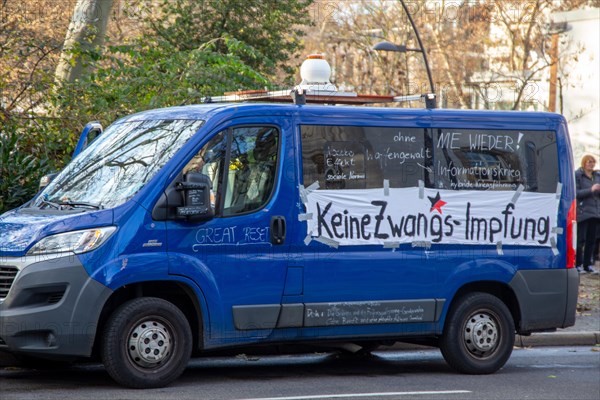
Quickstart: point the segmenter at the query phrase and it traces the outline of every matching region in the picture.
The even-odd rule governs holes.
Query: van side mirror
[[[184,177],[183,181],[175,184],[175,189],[182,194],[183,206],[176,207],[176,215],[180,218],[184,217],[191,221],[197,221],[209,219],[214,216],[214,209],[211,203],[211,195],[212,183],[209,177],[201,173],[195,172],[188,172]]]
[[[97,121],[93,121],[86,124],[80,135],[78,142],[74,151],[72,157],[73,158],[81,152],[93,142],[103,132],[103,128],[101,124]]]

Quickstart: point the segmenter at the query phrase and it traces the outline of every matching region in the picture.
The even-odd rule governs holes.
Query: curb
[[[600,331],[569,331],[565,332],[534,333],[528,336],[520,335],[515,335],[515,342],[514,346],[519,348],[536,347],[567,346],[593,346],[600,345]],[[376,351],[403,350],[411,350],[430,349],[433,347],[415,344],[398,342],[390,346],[382,346]]]
[[[528,336],[517,335],[515,339],[515,346],[520,347],[543,346],[594,346],[600,343],[600,331],[574,331],[572,332],[562,332],[540,333],[535,333]]]

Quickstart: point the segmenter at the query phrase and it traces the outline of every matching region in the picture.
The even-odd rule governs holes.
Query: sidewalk
[[[597,309],[593,311],[578,312],[575,325],[565,329],[559,329],[555,332],[543,333],[534,333],[529,336],[516,335],[515,346],[520,347],[545,346],[592,346],[600,344],[600,311]]]

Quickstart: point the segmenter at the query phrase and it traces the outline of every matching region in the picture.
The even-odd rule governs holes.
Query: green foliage
[[[228,37],[223,37],[208,42],[197,48],[189,50],[177,50],[169,41],[157,41],[139,38],[129,44],[109,47],[101,58],[96,58],[98,53],[80,55],[95,63],[94,72],[72,84],[64,84],[54,99],[54,108],[59,111],[64,121],[99,120],[105,124],[109,123],[120,117],[142,110],[177,105],[199,103],[204,97],[234,90],[253,88],[261,88],[268,84],[268,80],[242,60],[258,56],[253,48],[235,39]],[[219,45],[223,50],[217,51]]]
[[[244,2],[229,0],[218,2],[202,2],[183,0],[163,0],[149,9],[142,9],[139,15],[146,30],[138,37],[102,50],[73,46],[71,58],[82,60],[91,73],[72,83],[64,83],[52,99],[52,105],[66,125],[67,130],[74,132],[88,120],[98,120],[107,124],[125,115],[148,109],[201,102],[203,98],[241,89],[261,89],[269,85],[269,75],[299,47],[300,32],[289,22],[299,20],[312,0],[296,0],[288,2],[262,1],[253,0]]]
[[[42,154],[41,156],[31,149],[25,149],[26,144],[16,131],[5,130],[0,133],[0,210],[5,211],[16,207],[27,201],[36,193],[40,178],[48,168],[48,159]]]
[[[308,25],[312,23],[309,17],[308,9],[314,0],[289,0],[285,1],[271,0],[231,0],[209,1],[185,0],[160,0],[158,9],[154,3],[143,11],[146,25],[149,29],[148,33],[168,42],[175,48],[182,51],[193,50],[217,37],[229,37],[237,40],[253,49],[253,54],[240,54],[240,61],[265,75],[273,75],[278,67],[291,70],[283,64],[301,48],[301,39],[304,33],[299,29],[299,25]],[[225,42],[217,42],[215,48],[218,53],[226,54],[228,47]]]
[[[70,155],[75,144],[76,136],[64,129],[64,123],[61,119],[51,118],[43,115],[27,114],[13,112],[7,115],[0,116],[0,214],[24,203],[33,197],[37,193],[40,178],[46,174],[58,171],[70,159]]]
[[[152,2],[152,9],[142,11],[139,17],[144,28],[139,35],[103,48],[75,45],[69,49],[70,60],[81,60],[87,73],[75,81],[55,86],[51,67],[40,68],[27,75],[29,81],[23,84],[31,91],[27,98],[3,99],[1,92],[8,83],[8,74],[0,75],[0,213],[19,205],[28,200],[36,193],[39,179],[44,174],[61,169],[68,161],[82,128],[88,121],[97,120],[106,125],[125,115],[152,108],[198,103],[205,97],[243,89],[261,89],[269,85],[269,79],[300,46],[301,32],[296,29],[298,23],[309,24],[306,10],[313,0],[293,0],[285,2],[256,0],[193,1],[189,0],[160,0],[159,4]],[[19,49],[10,47],[14,41],[4,43],[0,34],[0,54],[20,54]],[[49,53],[44,53],[40,57],[46,60]],[[4,104],[12,104],[9,108],[2,108]],[[35,61],[27,65],[39,66]]]

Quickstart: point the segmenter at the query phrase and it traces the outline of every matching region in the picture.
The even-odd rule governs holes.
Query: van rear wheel
[[[182,374],[190,359],[192,347],[192,336],[190,327],[184,314],[174,304],[159,298],[146,297],[132,300],[119,307],[108,319],[102,340],[102,360],[109,375],[120,384],[134,388],[153,388],[166,386]]]
[[[507,306],[498,298],[487,293],[476,292],[461,298],[450,310],[445,323],[444,333],[440,341],[440,348],[443,355],[448,364],[461,373],[474,374],[488,374],[496,372],[505,364],[511,355],[515,339],[515,330],[513,318]]]

